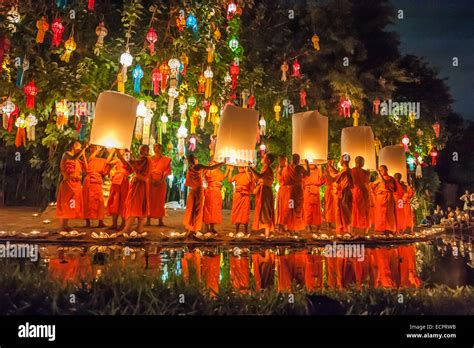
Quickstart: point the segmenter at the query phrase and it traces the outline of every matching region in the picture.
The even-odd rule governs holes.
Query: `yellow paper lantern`
[[[376,161],[374,135],[370,126],[362,126],[358,127],[347,127],[342,129],[341,138],[341,154],[350,154],[350,167],[355,167],[355,158],[358,156],[362,156],[365,160],[365,164],[364,168],[370,170],[376,170]]]
[[[302,163],[306,158],[310,163],[314,163],[318,164],[327,162],[328,150],[328,118],[320,114],[317,110],[293,114],[292,119],[292,153],[296,153],[300,155]]]
[[[217,135],[214,160],[222,162],[225,158],[229,158],[229,164],[240,166],[247,166],[249,161],[255,162],[255,147],[258,130],[259,112],[253,109],[246,109],[231,105],[227,105],[225,108],[219,121],[219,127],[217,131]]]
[[[401,173],[403,181],[407,182],[407,168],[406,157],[403,145],[393,145],[384,147],[380,151],[379,162],[379,166],[386,165],[388,170],[389,175],[392,176],[396,173]]]
[[[92,124],[90,143],[107,147],[108,148],[117,148],[121,149],[130,148],[137,114],[138,100],[131,96],[117,92],[111,91],[105,91],[100,94],[96,103],[94,116]]]

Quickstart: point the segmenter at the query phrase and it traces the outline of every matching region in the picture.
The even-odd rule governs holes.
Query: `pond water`
[[[182,276],[186,280],[193,277],[201,282],[210,292],[217,292],[220,286],[226,284],[238,291],[244,292],[266,288],[271,288],[281,291],[288,291],[296,287],[303,287],[310,291],[322,288],[345,288],[365,285],[375,288],[400,288],[417,287],[425,283],[445,284],[452,287],[460,285],[474,285],[474,256],[471,237],[459,238],[452,236],[444,236],[429,242],[375,247],[360,245],[351,256],[347,254],[350,249],[335,249],[331,246],[297,248],[289,246],[264,247],[260,246],[220,246],[216,247],[202,246],[197,247],[183,246],[168,248],[161,247],[157,244],[138,246],[111,245],[105,246],[78,246],[42,245],[39,250],[41,267],[47,267],[49,276],[62,282],[78,282],[99,277],[109,267],[124,267],[131,264],[143,272],[158,272],[160,277],[165,281],[175,276]]]

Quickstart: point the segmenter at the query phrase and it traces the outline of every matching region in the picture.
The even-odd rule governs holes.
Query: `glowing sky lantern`
[[[292,119],[292,153],[296,153],[300,155],[302,163],[306,159],[311,163],[324,163],[327,161],[328,151],[328,118],[320,114],[317,110],[293,114]]]
[[[112,148],[117,148],[121,149],[130,148],[137,114],[138,100],[128,95],[111,91],[105,91],[100,94],[96,103],[94,116],[91,130],[90,143]]]
[[[231,164],[239,166],[247,166],[249,161],[255,162],[255,151],[256,137],[258,133],[258,127],[259,115],[258,111],[251,109],[246,109],[232,105],[227,105],[224,110],[220,119],[219,126],[217,132],[217,136],[214,160],[221,161],[228,157]]]
[[[401,173],[403,181],[407,182],[407,165],[405,151],[403,145],[394,145],[390,146],[386,146],[380,150],[379,167],[382,165],[386,165],[388,170],[389,175],[392,176],[396,173]]]
[[[347,127],[342,129],[341,138],[341,155],[346,153],[350,155],[350,167],[355,167],[355,157],[360,156],[365,159],[365,163],[364,168],[370,170],[376,170],[376,154],[374,136],[372,129],[368,126],[363,126],[359,127]]]

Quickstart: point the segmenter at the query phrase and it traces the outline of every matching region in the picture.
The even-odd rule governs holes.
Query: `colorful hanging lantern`
[[[239,41],[238,41],[236,36],[234,35],[232,35],[228,43],[229,47],[233,53],[237,52],[237,51],[239,48]]]
[[[259,121],[259,133],[261,136],[265,136],[266,134],[266,121],[262,116]]]
[[[306,100],[307,94],[304,88],[302,88],[299,93],[300,99],[300,107],[303,108],[307,106],[307,104]]]
[[[215,45],[211,42],[209,42],[206,49],[207,53],[207,63],[212,63],[214,59]]]
[[[409,122],[410,128],[414,128],[415,126],[415,115],[414,113],[410,111],[408,116],[408,120]]]
[[[107,37],[108,32],[103,21],[102,20],[96,28],[96,34],[98,37],[97,41],[94,48],[94,53],[97,55],[99,55],[104,45],[104,39],[106,35]]]
[[[193,14],[191,12],[186,19],[186,27],[196,33],[198,30],[198,26],[197,21]]]
[[[216,28],[213,34],[214,37],[216,41],[219,41],[221,37],[221,33],[219,29],[220,28],[216,26]]]
[[[289,67],[286,61],[281,65],[281,73],[282,73],[281,77],[281,81],[285,82],[286,80],[287,82],[287,73],[289,69]]]
[[[17,70],[17,76],[16,83],[17,87],[22,88],[23,84],[23,78],[25,74],[25,73],[29,68],[29,61],[27,57],[25,56],[21,61],[20,65]]]
[[[161,92],[164,92],[166,89],[167,83],[169,76],[170,72],[170,68],[167,62],[163,62],[160,66],[159,69],[161,73]]]
[[[183,52],[180,56],[180,59],[182,67],[181,73],[184,77],[186,75],[187,67],[189,63],[189,57],[184,53]]]
[[[38,120],[34,115],[30,113],[26,118],[27,124],[26,133],[27,131],[27,139],[31,141],[35,141],[36,138],[35,129],[36,124],[37,126]]]
[[[7,131],[11,131],[13,122],[12,121],[13,117],[12,117],[15,113],[16,110],[18,110],[15,104],[12,102],[10,96],[2,105],[1,109],[3,114],[2,116],[3,128],[9,130]]]
[[[147,114],[143,119],[143,125],[142,140],[142,144],[147,145],[151,144],[150,143],[151,127],[152,118],[153,114],[151,110],[149,109]]]
[[[438,153],[436,149],[436,148],[433,147],[430,152],[431,160],[431,164],[432,166],[436,166],[437,164],[437,159]]]
[[[10,10],[7,12],[7,16],[6,18],[8,22],[7,27],[12,33],[16,33],[17,29],[16,23],[17,25],[21,20],[21,16],[16,6],[12,6]]]
[[[202,101],[202,107],[204,107],[206,113],[209,114],[210,112],[210,105],[211,105],[210,101],[205,99],[205,100]]]
[[[300,77],[301,75],[300,69],[300,65],[297,59],[296,58],[293,62],[292,67],[292,76],[295,77]]]
[[[133,59],[133,58],[128,49],[128,47],[124,53],[123,52],[120,58],[120,62],[122,66],[122,78],[121,83],[123,83],[123,87],[127,79],[127,71],[128,67],[132,65]]]
[[[168,118],[166,114],[164,112],[160,118],[161,124],[161,132],[164,134],[166,134],[167,130],[167,126]]]
[[[136,93],[140,93],[140,82],[143,77],[144,73],[140,65],[141,64],[137,64],[133,70],[132,73],[134,84],[134,92]]]
[[[158,39],[157,33],[155,31],[153,27],[150,27],[150,28],[146,35],[146,39],[148,42],[148,47],[150,51],[150,54],[153,55],[155,54],[155,43]]]
[[[231,86],[232,90],[235,90],[237,85],[237,80],[240,69],[239,65],[234,61],[231,65],[230,68],[230,72],[232,79],[232,84]]]
[[[438,139],[440,135],[440,124],[437,122],[435,122],[432,126],[433,129],[435,133],[436,138]]]
[[[94,10],[95,0],[88,0],[88,9],[89,11],[93,11]]]
[[[401,143],[403,144],[405,152],[408,152],[409,150],[408,144],[410,143],[410,140],[406,134],[402,137]]]
[[[414,157],[412,156],[407,156],[407,163],[411,172],[412,171],[415,169],[415,165],[416,161]]]
[[[199,115],[199,110],[196,109],[192,112],[191,117],[191,134],[192,134],[196,133],[196,129],[198,125]]]
[[[248,99],[248,108],[253,109],[255,105],[255,99],[253,95],[250,95]]]
[[[69,62],[72,52],[76,50],[76,41],[75,43],[72,33],[69,39],[65,41],[65,46],[64,44],[65,50],[62,56],[61,55],[61,60],[67,63]]]
[[[346,98],[348,99],[341,98],[339,115],[342,116],[343,114],[344,118],[349,118],[350,116],[350,111],[351,103],[350,99]]]
[[[208,66],[206,70],[204,72],[204,77],[206,78],[205,97],[206,99],[211,97],[212,91],[212,83],[213,73],[210,66]]]
[[[36,43],[43,43],[44,41],[44,37],[46,32],[49,28],[49,25],[47,21],[46,20],[45,16],[42,16],[36,23],[36,27],[38,30],[38,32],[36,38]]]
[[[379,110],[380,104],[381,103],[379,98],[376,97],[373,101],[373,111],[375,114],[379,114]]]
[[[178,77],[179,69],[181,66],[181,65],[180,61],[176,58],[171,58],[168,62],[169,69],[170,73],[170,87],[177,87],[177,81]]]
[[[248,89],[243,89],[241,93],[241,100],[242,100],[241,104],[243,108],[247,108],[248,106],[248,99],[250,95],[250,93]]]
[[[206,86],[205,88],[206,79],[202,71],[200,75],[198,78],[198,93],[201,94],[205,93],[205,92]]]
[[[206,118],[207,114],[205,110],[204,109],[198,110],[197,107],[193,113],[193,117],[197,111],[198,115],[199,113],[200,123],[200,128],[204,130]]]
[[[17,131],[15,139],[15,145],[17,148],[23,145],[24,146],[26,147],[26,133],[25,129],[28,125],[26,120],[25,119],[24,115],[21,115],[21,116],[17,118],[15,122],[15,126],[17,127]]]
[[[279,103],[278,103],[274,105],[275,118],[277,122],[281,119],[280,118],[281,107]]]
[[[174,104],[175,99],[178,97],[179,93],[177,89],[173,87],[170,87],[168,90],[168,94],[169,98],[168,103],[168,114],[172,115],[173,114]]]
[[[68,121],[69,113],[68,103],[66,99],[63,100],[55,103],[56,112],[57,116],[56,123],[57,127],[59,130],[63,130],[65,125],[67,125]]]
[[[159,94],[160,88],[161,77],[162,77],[161,73],[159,68],[155,68],[152,72],[152,80],[153,92],[155,96]]]
[[[228,6],[227,13],[227,19],[230,19],[236,14],[237,10],[237,5],[232,1],[231,1]]]
[[[312,37],[312,41],[314,49],[318,51],[320,50],[319,40],[319,36],[315,34]]]
[[[184,16],[184,14],[180,13],[180,14],[176,19],[176,25],[179,31],[183,31],[186,25],[186,20]]]
[[[189,96],[187,99],[187,104],[189,105],[190,109],[195,107],[197,102],[197,100],[195,96]]]
[[[185,140],[188,135],[188,130],[185,126],[184,124],[181,124],[177,131],[178,143],[178,153],[180,157],[183,157],[185,154]]]
[[[196,137],[193,135],[192,135],[189,140],[189,148],[188,146],[189,151],[194,152],[196,149]]]
[[[53,22],[51,26],[51,29],[53,33],[52,45],[58,47],[60,44],[63,32],[64,32],[64,27],[62,23],[60,22],[59,18],[56,18]]]
[[[353,127],[358,127],[359,123],[360,113],[359,115],[357,108],[352,115],[353,119]]]
[[[27,97],[26,104],[26,108],[29,109],[34,109],[34,98],[38,91],[37,87],[35,85],[34,81],[30,81],[24,88],[24,91]]]
[[[263,158],[266,152],[266,145],[262,142],[259,147],[260,151],[260,156]]]

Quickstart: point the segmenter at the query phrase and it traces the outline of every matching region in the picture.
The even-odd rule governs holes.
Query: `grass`
[[[222,287],[217,294],[212,294],[207,291],[196,281],[185,282],[182,276],[172,275],[164,282],[159,273],[151,271],[147,272],[134,266],[104,268],[100,277],[87,282],[63,284],[48,277],[48,271],[44,266],[7,261],[0,264],[0,315],[135,315],[139,314],[148,315],[304,315],[312,313],[323,314],[402,315],[474,315],[474,287],[451,288],[439,285],[414,289],[374,289],[368,288],[339,290],[323,289],[316,293],[309,294],[303,289],[297,289],[290,294],[278,292],[274,290],[252,291],[245,293],[239,293],[226,286]],[[314,306],[307,306],[309,297]],[[403,295],[403,303],[399,303],[400,295]]]

